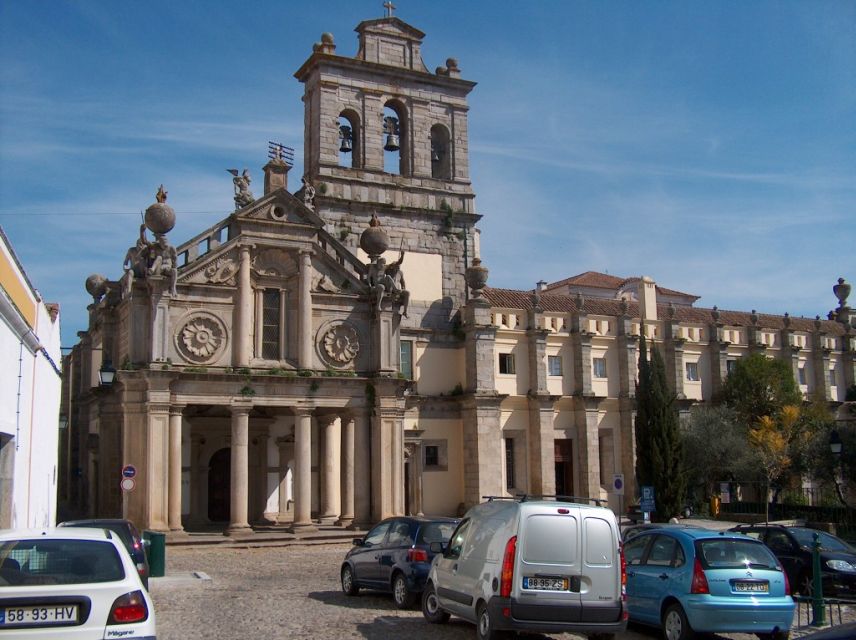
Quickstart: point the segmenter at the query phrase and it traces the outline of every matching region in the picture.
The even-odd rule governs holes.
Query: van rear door
[[[582,616],[581,581],[582,558],[580,554],[581,532],[578,507],[552,503],[548,506],[540,505],[525,505],[522,511],[518,537],[518,559],[514,577],[512,612],[516,619],[537,622],[579,622]]]
[[[581,586],[582,622],[615,622],[620,620],[622,612],[620,560],[618,551],[619,545],[614,516],[610,510],[595,510],[581,509],[581,528],[582,552]]]

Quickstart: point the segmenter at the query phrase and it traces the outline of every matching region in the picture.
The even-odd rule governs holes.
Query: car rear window
[[[457,525],[457,522],[431,522],[423,525],[420,530],[418,538],[420,542],[428,544],[432,542],[448,542]]]
[[[574,564],[577,560],[576,550],[578,535],[577,519],[563,515],[535,514],[527,517],[523,538],[522,558],[524,562],[538,564]]]
[[[705,568],[715,569],[722,568],[737,568],[746,567],[764,569],[776,569],[779,565],[778,561],[764,544],[749,539],[717,538],[715,539],[704,539],[696,542],[696,550]]]
[[[11,586],[29,585],[97,583],[122,580],[125,576],[121,558],[112,543],[93,540],[65,540],[23,539],[0,543],[0,588]]]

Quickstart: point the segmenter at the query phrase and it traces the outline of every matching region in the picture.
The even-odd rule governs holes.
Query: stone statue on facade
[[[236,209],[240,209],[254,202],[255,198],[249,188],[251,182],[251,178],[246,168],[240,175],[237,169],[226,170],[233,175],[233,184],[235,193],[234,200],[236,205]]]
[[[314,202],[316,191],[308,176],[301,177],[304,206],[313,211],[315,207]]]
[[[135,245],[129,248],[126,254],[123,264],[123,269],[126,273],[125,295],[129,295],[132,291],[134,278],[145,278],[148,268],[149,252],[151,243],[146,239],[146,226],[144,223],[140,225],[139,237]]]
[[[375,311],[379,313],[384,296],[388,296],[395,304],[399,305],[401,316],[407,317],[410,294],[406,287],[401,266],[404,256],[403,249],[398,260],[387,265],[385,258],[379,257],[368,266],[368,285],[374,296]]]
[[[168,277],[170,282],[170,293],[174,296],[178,294],[176,289],[178,272],[177,263],[177,254],[175,249],[169,242],[165,235],[159,235],[156,240],[150,247],[150,252],[152,256],[152,261],[148,271],[149,275],[161,276]]]

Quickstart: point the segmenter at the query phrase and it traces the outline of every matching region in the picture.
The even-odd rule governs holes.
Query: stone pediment
[[[264,196],[236,212],[235,216],[239,220],[243,219],[264,220],[283,223],[309,225],[317,227],[323,227],[323,222],[320,217],[307,207],[305,203],[284,189],[279,189]]]
[[[179,284],[207,284],[231,286],[235,286],[238,269],[238,262],[237,251],[233,246],[220,251],[215,250],[181,269],[178,279]]]

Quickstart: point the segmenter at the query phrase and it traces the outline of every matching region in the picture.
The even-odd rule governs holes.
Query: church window
[[[595,358],[592,360],[593,372],[593,377],[603,379],[607,378],[606,363],[606,358]]]
[[[698,362],[688,362],[685,364],[686,370],[686,380],[696,382],[700,381],[698,366]]]
[[[450,137],[448,129],[439,123],[432,126],[430,134],[432,178],[448,180],[452,178],[451,165],[451,152]]]
[[[514,438],[504,438],[505,448],[506,478],[506,489],[510,491],[515,487],[514,443]]]
[[[562,361],[561,356],[555,355],[548,355],[548,372],[550,376],[562,376]]]
[[[514,356],[510,353],[499,353],[499,374],[515,374],[515,369]]]
[[[283,358],[282,349],[282,291],[278,289],[265,289],[262,293],[261,351],[261,358],[271,360],[279,360]]]
[[[414,379],[413,370],[413,341],[403,340],[400,343],[400,372],[404,377],[406,379],[410,380]]]
[[[338,122],[338,150],[339,166],[350,168],[360,168],[362,155],[361,145],[360,122],[358,114],[351,110],[346,110],[339,115]]]

